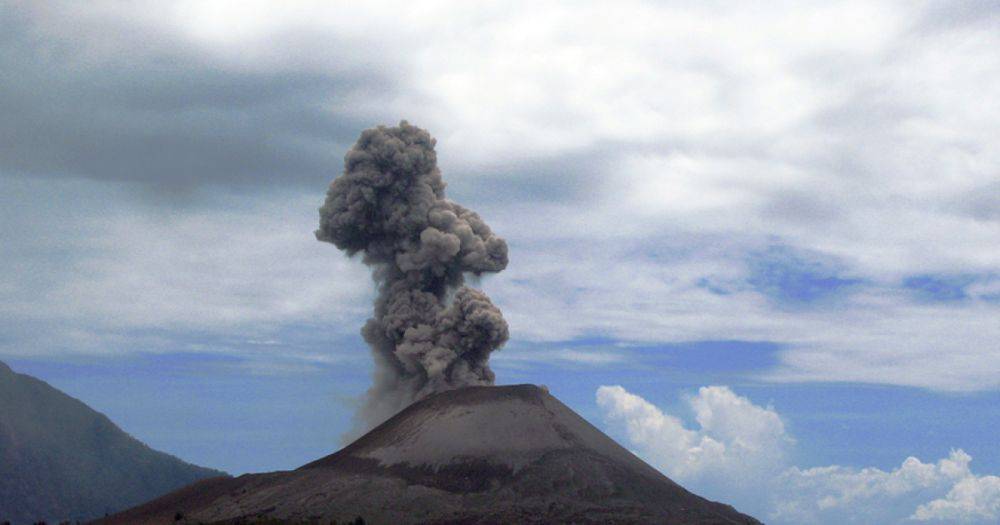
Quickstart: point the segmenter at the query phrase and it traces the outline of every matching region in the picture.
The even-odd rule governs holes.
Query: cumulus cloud
[[[606,346],[582,349],[564,343],[591,338],[641,344],[714,340],[759,341],[779,347],[778,366],[758,377],[770,381],[845,381],[904,385],[951,391],[1000,389],[1000,273],[998,183],[1000,121],[998,5],[990,2],[858,2],[849,0],[749,6],[635,1],[567,5],[555,2],[470,3],[300,2],[295,9],[272,9],[267,2],[9,2],[0,13],[0,138],[0,245],[0,351],[5,356],[182,350],[249,352],[246,339],[277,340],[293,367],[328,354],[334,337],[360,347],[355,332],[374,293],[364,269],[323,251],[312,240],[315,200],[361,129],[406,117],[435,130],[451,196],[479,211],[507,239],[519,262],[483,286],[511,324],[511,364],[607,365],[622,359]],[[979,519],[996,511],[994,477],[945,473],[944,462],[961,463],[961,454],[931,463],[907,460],[893,470],[789,466],[790,439],[775,412],[716,386],[687,400],[695,425],[615,391],[604,391],[618,426],[635,431],[634,447],[673,475],[711,484],[724,473],[775,472],[810,496],[772,504],[767,511],[786,516],[846,516],[843,506],[900,501],[890,516],[928,520]],[[283,342],[290,332],[313,334],[323,345],[290,351]],[[913,283],[947,284],[946,293],[915,293]],[[540,342],[548,346],[529,356],[516,348]]]
[[[991,523],[1000,517],[1000,477],[975,475],[970,469],[971,456],[961,450],[952,450],[948,457],[927,464],[914,457],[906,458],[900,466],[888,472],[874,467],[862,468],[839,466],[800,468],[788,462],[794,442],[774,408],[758,406],[724,386],[703,387],[686,401],[698,428],[688,428],[678,416],[667,414],[653,404],[619,386],[601,386],[595,397],[613,433],[620,430],[637,453],[670,477],[711,498],[724,500],[774,523],[899,523],[912,520],[976,523]]]
[[[666,414],[637,395],[627,392],[622,386],[601,386],[597,392],[597,402],[609,420],[624,425],[630,442],[648,454],[648,459],[671,476],[684,480],[699,479],[708,475],[717,481],[746,482],[753,476],[764,475],[781,463],[790,440],[785,433],[782,421],[773,410],[752,405],[746,398],[737,396],[726,387],[703,387],[687,401],[695,414],[699,428],[695,430],[687,429],[679,418]]]
[[[970,477],[962,479],[949,490],[945,497],[920,505],[912,517],[921,521],[968,521],[996,519],[1000,514],[1000,477],[994,476]]]
[[[805,469],[790,467],[775,480],[775,486],[782,487],[785,495],[792,494],[796,496],[774,499],[771,514],[777,520],[788,522],[830,522],[842,517],[864,522],[888,522],[901,521],[906,518],[923,516],[929,520],[932,516],[922,509],[935,502],[918,504],[946,492],[950,494],[964,484],[978,485],[992,476],[979,477],[970,472],[969,464],[972,458],[962,450],[953,450],[948,457],[933,463],[925,463],[914,457],[909,457],[898,467],[890,471],[870,467],[862,469],[838,466],[817,467]],[[967,512],[963,517],[956,512],[946,519],[986,523],[999,515],[994,511],[977,516]],[[959,504],[966,510],[974,510],[964,501]],[[939,514],[932,519],[944,519],[945,514]]]

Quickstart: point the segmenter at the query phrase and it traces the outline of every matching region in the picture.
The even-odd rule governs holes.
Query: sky
[[[1000,6],[991,1],[697,3],[665,2],[293,2],[74,2],[0,1],[0,359],[84,401],[154,448],[235,474],[296,467],[338,449],[373,369],[359,331],[370,311],[374,288],[366,266],[313,237],[327,185],[343,170],[343,155],[365,128],[407,120],[433,134],[449,198],[477,211],[511,247],[507,270],[476,282],[504,312],[512,338],[491,360],[499,384],[544,383],[557,397],[674,480],[770,523],[996,523],[1000,518],[1000,117]]]

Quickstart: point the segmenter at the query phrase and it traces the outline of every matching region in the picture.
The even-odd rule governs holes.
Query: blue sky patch
[[[944,302],[965,300],[969,298],[966,288],[976,280],[974,277],[965,275],[955,276],[937,276],[928,274],[910,277],[903,280],[902,286],[924,301],[939,301]]]
[[[844,276],[844,270],[838,265],[815,255],[798,251],[786,246],[772,246],[766,250],[755,254],[748,258],[747,265],[749,272],[746,282],[756,290],[779,304],[789,306],[798,306],[814,304],[837,297],[862,284],[864,280]]]

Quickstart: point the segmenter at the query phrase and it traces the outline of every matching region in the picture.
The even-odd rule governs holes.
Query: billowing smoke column
[[[378,289],[373,314],[361,332],[375,354],[376,368],[374,382],[359,416],[369,429],[414,401],[435,392],[466,386],[493,384],[494,376],[488,365],[489,354],[504,344],[508,337],[508,326],[502,315],[483,292],[463,286],[465,272],[476,275],[504,270],[508,262],[506,241],[496,236],[476,213],[445,199],[445,184],[436,165],[435,140],[426,131],[402,121],[398,127],[380,127],[364,131],[353,148],[345,156],[345,172],[332,182],[320,212],[320,226],[315,235],[321,241],[330,242],[351,255],[362,252],[365,264],[371,266]]]

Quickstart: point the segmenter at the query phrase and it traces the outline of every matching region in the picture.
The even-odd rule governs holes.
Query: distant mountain
[[[52,522],[100,517],[150,499],[200,479],[223,475],[221,472],[189,464],[167,454],[153,450],[120,429],[105,416],[38,379],[14,372],[0,361],[0,523],[7,521],[18,524],[41,520]]]
[[[729,507],[692,494],[613,441],[542,388],[530,385],[494,387],[470,387],[436,394],[414,404],[338,452],[292,471],[205,480],[146,504],[100,521],[103,525],[138,524],[199,523],[350,522],[359,516],[371,524],[460,524],[649,523],[683,525],[759,525],[758,521]]]

